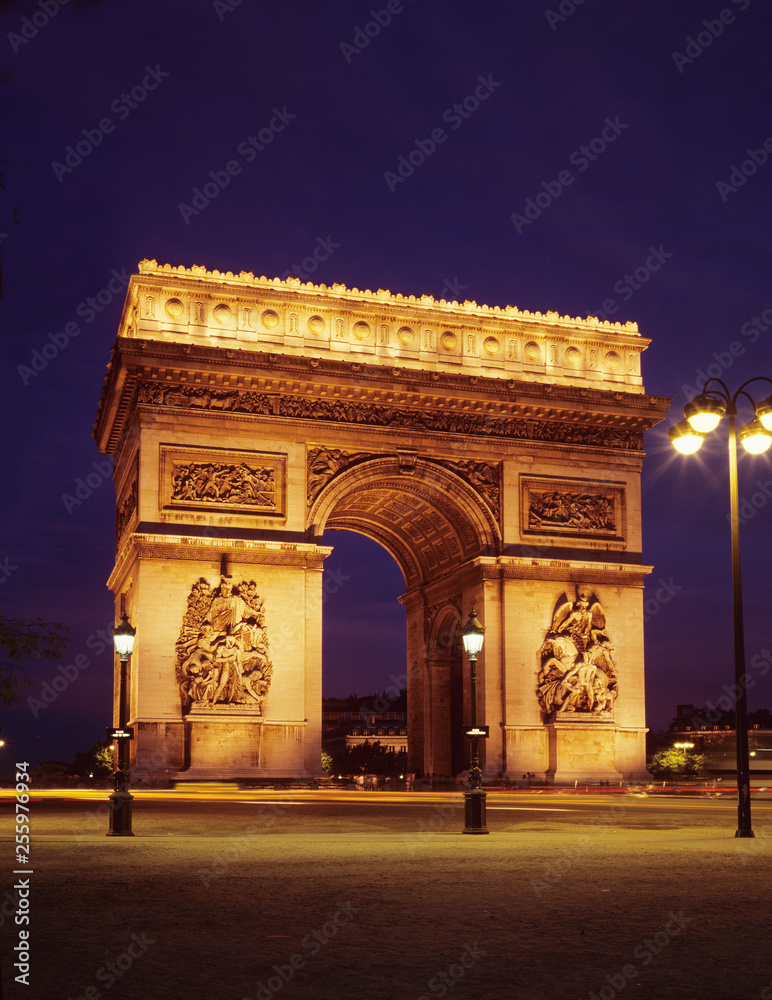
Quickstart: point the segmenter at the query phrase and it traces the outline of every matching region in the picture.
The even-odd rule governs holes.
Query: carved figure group
[[[613,648],[607,636],[605,614],[601,604],[584,589],[578,589],[576,602],[562,601],[554,613],[551,626],[539,651],[540,667],[537,684],[540,703],[546,714],[574,712],[597,714],[611,713],[618,693],[617,672],[612,656]]]
[[[640,450],[643,445],[643,432],[633,429],[570,423],[560,421],[452,411],[437,407],[428,410],[401,406],[299,397],[294,395],[280,396],[275,400],[265,393],[212,390],[204,393],[200,388],[143,382],[139,390],[139,402],[188,408],[217,409],[328,421],[356,424],[402,427],[467,434],[481,433],[518,439],[603,446],[624,450]]]
[[[530,499],[529,524],[532,529],[542,526],[569,527],[585,530],[601,530],[606,531],[615,529],[615,521],[613,503],[608,497],[600,494],[576,494],[559,491],[532,494]]]
[[[255,468],[244,463],[237,465],[218,463],[191,463],[176,467],[172,481],[172,499],[214,503],[246,504],[274,507],[275,503],[274,470],[269,468]]]
[[[226,704],[241,704],[260,707],[269,689],[272,671],[265,626],[263,605],[254,582],[236,585],[228,578],[222,577],[219,587],[214,592],[205,580],[199,581],[192,589],[177,646],[177,675],[183,706]]]

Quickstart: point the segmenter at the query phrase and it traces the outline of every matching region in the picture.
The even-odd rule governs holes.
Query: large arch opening
[[[467,767],[466,750],[461,734],[467,700],[458,635],[469,566],[478,557],[500,552],[498,529],[490,511],[475,491],[456,474],[437,463],[393,456],[389,458],[365,458],[334,475],[317,494],[309,509],[308,531],[311,538],[335,546],[336,532],[353,532],[375,541],[393,557],[405,580],[401,600],[406,612],[406,640],[402,665],[396,676],[405,675],[407,686],[408,769],[450,778]],[[378,640],[377,628],[371,628],[369,637],[374,647]],[[367,636],[368,622],[358,622],[356,628]]]
[[[335,528],[324,532],[323,544],[334,549],[324,562],[322,651],[323,659],[323,697],[340,697],[353,693],[363,695],[382,690],[405,680],[405,612],[399,600],[405,589],[403,576],[395,560],[382,546],[362,534]]]

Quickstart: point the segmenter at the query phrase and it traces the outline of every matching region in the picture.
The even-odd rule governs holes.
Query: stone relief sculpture
[[[605,613],[599,601],[590,595],[588,589],[578,588],[576,601],[561,600],[557,607],[549,630],[539,651],[538,698],[546,714],[583,713],[598,715],[610,713],[618,694],[617,673],[612,657],[613,649],[607,634]]]
[[[141,403],[191,409],[221,410],[371,426],[387,426],[465,434],[481,434],[526,440],[596,446],[625,450],[641,450],[643,446],[643,432],[635,429],[617,428],[508,415],[479,414],[445,409],[441,407],[416,408],[367,402],[298,397],[293,395],[271,395],[264,393],[161,383],[148,381],[140,383],[137,399]]]
[[[597,493],[572,493],[561,491],[530,492],[529,527],[535,529],[545,526],[571,528],[579,530],[591,530],[614,531],[616,527],[613,498]]]
[[[348,468],[351,463],[371,456],[364,453],[350,453],[344,450],[322,446],[308,449],[307,462],[307,502],[309,507],[321,491],[338,473]]]
[[[171,500],[213,503],[223,503],[275,508],[275,491],[274,468],[259,466],[251,466],[247,464],[205,463],[192,462],[175,466],[172,481]]]
[[[260,710],[270,685],[272,673],[263,603],[254,581],[234,586],[230,578],[223,576],[215,591],[204,578],[193,584],[176,649],[176,671],[183,707],[189,710],[194,705],[207,706],[234,704]]]
[[[490,463],[471,460],[461,460],[455,461],[445,460],[440,463],[460,476],[485,499],[497,520],[500,518],[500,466]]]

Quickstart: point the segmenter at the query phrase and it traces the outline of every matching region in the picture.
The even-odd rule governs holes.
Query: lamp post
[[[464,793],[465,801],[465,826],[462,832],[466,834],[489,834],[486,824],[486,794],[482,788],[479,754],[479,738],[487,736],[487,727],[477,725],[477,680],[476,663],[484,641],[484,628],[476,617],[476,611],[472,609],[468,620],[462,631],[462,642],[470,663],[471,726],[465,728],[465,735],[472,740],[469,773],[469,790]]]
[[[737,454],[737,438],[751,454],[760,454],[772,446],[772,396],[756,405],[745,387],[759,380],[772,384],[772,378],[758,377],[745,381],[733,395],[722,380],[712,377],[706,382],[702,392],[684,408],[684,421],[670,429],[669,436],[674,447],[684,455],[697,452],[706,434],[715,429],[725,414],[729,420],[729,472],[734,641],[734,675],[738,809],[738,828],[734,836],[742,838],[754,838],[751,822],[746,682],[740,553]],[[754,407],[755,418],[736,432],[737,402],[741,395]]]
[[[108,733],[117,744],[117,758],[114,750],[114,790],[109,799],[109,825],[108,836],[133,836],[132,825],[132,808],[133,796],[129,793],[128,740],[134,735],[127,727],[127,678],[128,662],[132,652],[136,630],[129,622],[125,610],[122,610],[120,623],[112,630],[116,650],[120,657],[119,724],[117,729],[109,729]]]

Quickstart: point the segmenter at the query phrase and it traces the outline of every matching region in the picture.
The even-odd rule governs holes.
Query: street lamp
[[[482,788],[478,743],[481,736],[485,738],[488,734],[487,726],[477,726],[477,680],[476,663],[484,641],[484,628],[476,617],[476,611],[472,609],[467,622],[462,631],[462,642],[470,663],[471,726],[465,728],[464,733],[472,741],[469,771],[469,790],[465,792],[465,826],[462,832],[466,834],[489,834],[486,824],[486,794]]]
[[[674,447],[683,454],[696,453],[706,435],[716,428],[725,414],[729,420],[729,457],[730,511],[734,636],[734,674],[738,807],[738,827],[735,837],[752,838],[748,749],[748,733],[740,553],[737,457],[737,437],[746,450],[754,454],[760,454],[772,445],[772,396],[757,405],[745,388],[753,382],[762,381],[772,385],[772,378],[758,377],[745,381],[732,396],[722,380],[715,378],[708,379],[701,393],[684,408],[685,420],[669,430],[669,437]],[[736,433],[737,400],[743,395],[754,408],[755,418]]]
[[[119,719],[118,728],[108,729],[108,734],[117,744],[117,756],[114,748],[114,790],[109,799],[110,807],[108,836],[133,836],[132,825],[132,807],[133,797],[129,791],[128,742],[133,736],[133,732],[127,729],[127,678],[128,662],[132,652],[136,630],[129,622],[125,610],[122,610],[120,623],[112,630],[116,651],[120,656]]]

